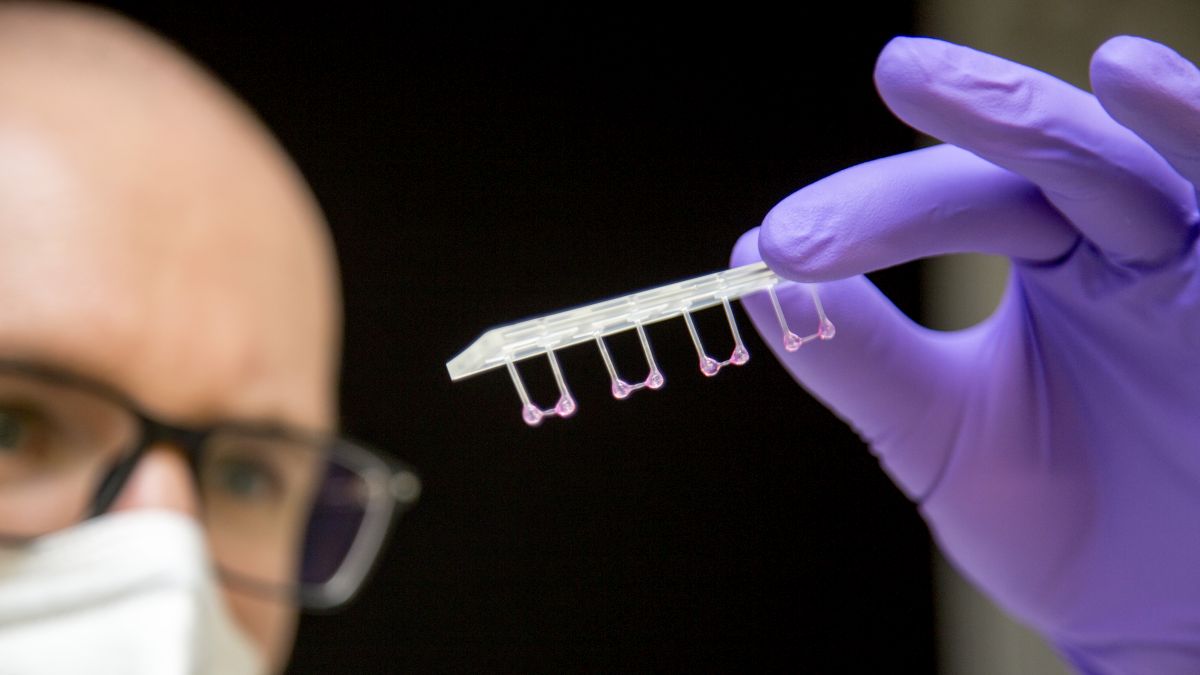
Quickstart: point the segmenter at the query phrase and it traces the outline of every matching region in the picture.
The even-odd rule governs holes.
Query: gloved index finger
[[[853,276],[924,257],[961,252],[993,253],[1038,262],[1056,259],[1071,250],[1079,236],[1032,183],[959,148],[943,144],[854,166],[812,184],[784,199],[767,214],[759,235],[759,250],[765,262],[781,275],[797,281],[823,281]]]
[[[1092,95],[1040,71],[958,45],[925,38],[896,38],[887,45],[878,59],[875,74],[877,88],[892,111],[911,126],[970,151],[1035,183],[1079,231],[1117,262],[1142,265],[1153,264],[1181,255],[1190,238],[1189,227],[1196,200],[1192,188],[1147,143],[1109,117]]]

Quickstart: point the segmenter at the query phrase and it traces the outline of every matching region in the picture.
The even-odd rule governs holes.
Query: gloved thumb
[[[857,165],[825,178],[794,193],[771,210],[762,227],[743,235],[731,255],[734,265],[758,261],[762,252],[771,267],[784,278],[818,282],[823,303],[838,332],[833,340],[807,344],[794,353],[783,348],[776,316],[766,292],[743,298],[744,307],[783,365],[803,386],[851,425],[879,456],[885,468],[912,499],[921,500],[937,480],[958,429],[971,377],[976,377],[981,331],[939,332],[920,327],[897,309],[862,273],[933,255],[970,251],[1000,254],[1027,261],[1051,261],[1071,250],[1080,237],[1031,183],[955,146],[937,146]],[[776,291],[788,322],[799,333],[818,323],[808,292],[800,285],[784,283]]]
[[[785,349],[780,324],[766,292],[743,297],[742,303],[762,337],[785,368],[807,390],[853,428],[869,444],[893,479],[913,500],[920,500],[935,481],[951,444],[926,436],[954,425],[948,418],[956,408],[956,386],[947,376],[962,369],[947,366],[946,359],[954,357],[955,335],[932,332],[914,323],[900,311],[864,276],[817,284],[820,297],[837,330],[834,340],[810,342],[791,353]],[[819,320],[806,285],[784,281],[775,290],[789,326],[798,334],[814,332]],[[759,261],[757,228],[744,234],[733,249],[731,265],[741,265]]]

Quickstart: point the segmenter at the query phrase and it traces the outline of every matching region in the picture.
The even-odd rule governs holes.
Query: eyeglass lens
[[[218,430],[208,435],[195,463],[199,503],[215,560],[224,572],[271,589],[286,589],[329,582],[347,562],[365,525],[373,500],[378,504],[380,492],[369,472],[339,457],[338,446],[236,430]],[[142,432],[140,418],[123,404],[90,389],[22,373],[0,373],[0,536],[29,538],[67,527],[85,518],[97,488],[111,468],[136,449]]]

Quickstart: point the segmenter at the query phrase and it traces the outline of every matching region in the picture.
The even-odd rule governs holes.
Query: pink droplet
[[[556,414],[564,418],[573,414],[576,410],[576,404],[573,398],[569,395],[563,395],[559,400],[555,407]]]
[[[617,399],[623,399],[629,396],[632,391],[631,385],[619,379],[612,383],[612,395]]]
[[[803,340],[793,332],[789,331],[783,335],[783,345],[788,352],[793,352],[799,349],[803,344]]]
[[[646,386],[651,389],[660,389],[665,383],[665,378],[656,368],[650,372],[645,381]]]
[[[739,366],[744,364],[749,360],[750,356],[749,352],[742,345],[738,345],[733,351],[729,360],[731,364]]]
[[[716,375],[720,368],[721,367],[719,363],[710,357],[704,357],[700,359],[700,369],[703,374],[710,377]]]
[[[522,415],[525,422],[531,427],[538,426],[541,422],[543,418],[543,413],[539,408],[531,404],[523,406]]]
[[[834,324],[826,318],[820,322],[818,329],[818,337],[823,340],[827,340],[832,338],[836,335],[836,330]]]

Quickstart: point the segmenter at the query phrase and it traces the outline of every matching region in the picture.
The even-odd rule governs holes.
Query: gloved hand
[[[761,259],[787,279],[818,283],[838,338],[786,353],[772,307],[763,293],[743,300],[761,334],[798,381],[857,430],[898,485],[917,503],[939,545],[960,570],[1009,612],[1041,632],[1080,670],[1090,673],[1200,673],[1200,278],[1195,243],[1200,162],[1200,71],[1171,50],[1140,38],[1116,37],[1102,45],[1091,60],[1092,95],[1032,69],[966,48],[931,39],[897,38],[884,49],[875,68],[876,84],[886,103],[902,120],[947,144],[855,166],[788,196],[736,244],[734,265]],[[943,334],[915,325],[859,274],[917,258],[964,250],[1008,255],[1014,264],[1005,297],[991,318],[967,330]],[[797,285],[783,285],[778,294],[792,326],[816,325],[809,298]]]

